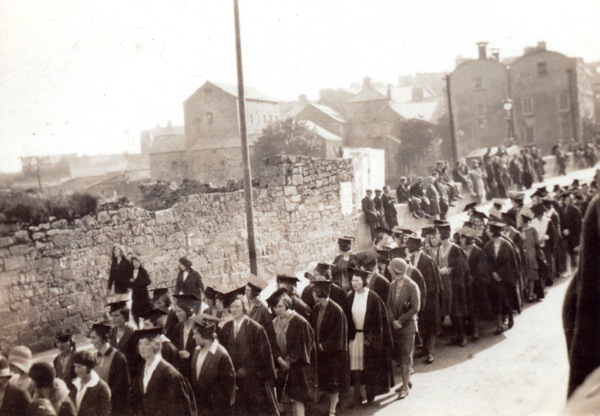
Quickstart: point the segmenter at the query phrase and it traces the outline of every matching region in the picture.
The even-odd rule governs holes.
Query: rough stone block
[[[296,195],[297,193],[297,188],[294,186],[284,186],[284,194],[285,196],[289,196]]]
[[[66,219],[62,219],[57,221],[56,221],[51,224],[52,228],[56,229],[67,228],[68,226],[68,222]]]
[[[106,223],[110,222],[111,218],[111,217],[108,212],[104,211],[101,212],[97,214],[99,215],[97,217],[99,222],[102,223]]]
[[[13,244],[14,244],[15,241],[13,237],[0,237],[0,247],[7,247]]]
[[[29,232],[25,230],[22,230],[15,232],[14,236],[16,241],[19,242],[26,242],[30,241],[30,239]]]
[[[24,256],[20,255],[16,256],[13,256],[5,259],[4,263],[4,267],[6,271],[10,271],[25,268],[26,264],[26,261]]]
[[[41,232],[34,232],[32,236],[34,240],[39,240],[44,238],[45,237],[45,233]]]
[[[81,219],[81,223],[85,229],[91,229],[99,227],[98,222],[96,219],[89,215],[87,215]]]
[[[16,256],[21,255],[25,255],[31,252],[34,248],[30,246],[27,244],[19,244],[21,245],[16,245],[9,247],[9,251],[11,255]]]
[[[54,244],[58,247],[66,247],[70,246],[71,242],[71,240],[70,236],[62,234],[54,236],[53,240]]]

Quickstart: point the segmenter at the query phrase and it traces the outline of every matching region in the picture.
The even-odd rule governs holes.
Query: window
[[[533,144],[535,143],[534,132],[534,128],[532,127],[525,127],[524,135],[525,139],[525,144]]]
[[[561,93],[559,96],[559,110],[562,111],[568,111],[569,109],[569,97],[567,93]]]
[[[547,67],[547,63],[545,62],[538,62],[537,64],[537,68],[538,76],[545,76],[548,74]]]
[[[475,87],[476,89],[480,89],[483,88],[482,79],[481,77],[475,77],[474,80]]]
[[[534,113],[533,98],[531,97],[526,97],[522,98],[522,114],[525,115],[533,115]]]
[[[212,112],[206,112],[206,116],[207,118],[208,124],[213,124],[213,116]]]
[[[477,114],[478,112],[478,117],[485,117],[485,105],[481,104],[479,104]]]

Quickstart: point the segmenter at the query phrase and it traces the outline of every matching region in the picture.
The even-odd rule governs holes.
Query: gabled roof
[[[249,86],[245,86],[245,90],[244,92],[246,100],[261,101],[267,102],[278,103],[279,101],[263,93],[255,88]],[[212,85],[220,89],[233,97],[238,98],[238,92],[237,85],[228,84],[219,82],[207,81],[186,100],[186,101],[191,97],[197,93],[201,89],[206,88],[207,84]]]
[[[387,94],[383,94],[372,87],[368,86],[363,88],[359,93],[345,101],[348,103],[359,102],[369,101],[382,100],[387,100]]]
[[[311,103],[307,104],[314,107],[333,119],[341,123],[347,123],[347,122],[342,115],[332,108],[324,105],[313,103]]]
[[[172,152],[180,152],[185,151],[185,140],[184,135],[172,135],[170,136],[159,136],[154,139],[150,145],[149,154],[165,153]]]
[[[390,103],[390,107],[397,113],[406,119],[419,119],[430,122],[435,123],[440,116],[442,103],[439,99],[435,98],[416,102],[400,103]]]
[[[328,141],[332,141],[341,142],[344,140],[337,135],[334,134],[325,129],[311,121],[307,120],[301,120],[311,130],[320,137]]]

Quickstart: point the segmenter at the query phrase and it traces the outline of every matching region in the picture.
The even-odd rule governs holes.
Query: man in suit
[[[193,331],[193,337],[197,345],[191,360],[191,384],[194,392],[199,414],[209,416],[232,416],[235,397],[235,370],[228,352],[219,342],[216,337],[216,330],[219,319],[210,315],[200,314],[192,318],[195,324]]]
[[[131,386],[130,395],[132,414],[148,416],[170,416],[174,415],[189,416],[197,416],[197,410],[193,392],[187,380],[171,365],[162,358],[160,353],[162,348],[161,335],[164,328],[152,328],[136,331],[135,336],[139,349],[140,354],[145,363]]]
[[[389,229],[391,229],[398,225],[397,212],[394,205],[395,201],[390,192],[390,188],[387,184],[383,188],[383,194],[381,197],[384,213],[385,219]]]
[[[386,304],[389,318],[392,324],[394,342],[401,367],[401,372],[403,383],[400,389],[398,399],[403,399],[407,397],[412,384],[410,381],[410,369],[415,340],[415,335],[417,331],[417,315],[421,308],[420,303],[420,295],[418,285],[406,275],[407,267],[407,263],[402,258],[395,258],[390,263],[388,269],[392,275],[393,280],[390,285],[389,292]]]
[[[375,229],[379,226],[380,215],[376,208],[375,204],[372,198],[373,191],[370,189],[366,189],[366,196],[362,199],[361,203],[362,209],[365,215],[365,221],[369,228],[371,232],[372,239],[374,239],[376,235]]]
[[[382,190],[376,188],[375,193],[375,197],[373,198],[373,202],[376,210],[379,215],[379,225],[386,228],[388,227],[387,222],[385,219],[384,212],[384,207],[382,199]]]
[[[202,293],[204,290],[204,285],[200,273],[192,268],[192,263],[187,257],[181,257],[179,260],[179,270],[174,289],[174,295],[195,295],[198,300],[202,299]],[[194,306],[194,310],[197,314],[200,309],[201,303],[199,300]]]

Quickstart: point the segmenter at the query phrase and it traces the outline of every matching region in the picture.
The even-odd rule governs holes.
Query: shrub
[[[98,198],[88,193],[74,193],[70,199],[73,210],[75,215],[81,217],[88,215],[92,215],[96,213],[98,206]]]

